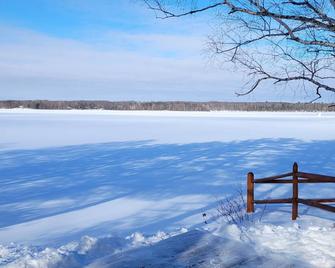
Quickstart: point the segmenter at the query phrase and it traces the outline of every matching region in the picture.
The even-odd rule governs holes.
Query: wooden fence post
[[[247,213],[255,212],[254,211],[254,174],[251,172],[249,172],[247,176]]]
[[[292,220],[296,220],[298,216],[298,173],[298,164],[295,162],[293,166],[293,178],[292,182],[293,187],[292,205]]]

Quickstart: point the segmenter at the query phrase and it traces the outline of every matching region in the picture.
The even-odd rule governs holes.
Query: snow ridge
[[[101,268],[108,267],[133,267],[137,266],[150,267],[199,267],[269,267],[274,265],[278,267],[335,267],[335,247],[332,243],[335,239],[335,230],[334,226],[321,227],[311,226],[304,228],[295,223],[291,226],[284,226],[260,223],[250,227],[241,233],[240,228],[234,225],[228,225],[212,231],[201,229],[188,230],[184,228],[172,233],[159,232],[151,236],[146,236],[141,233],[134,233],[124,238],[109,236],[98,238],[84,236],[77,242],[72,242],[56,249],[19,246],[19,245],[0,246],[0,263],[5,267],[49,268],[68,267],[97,267]]]

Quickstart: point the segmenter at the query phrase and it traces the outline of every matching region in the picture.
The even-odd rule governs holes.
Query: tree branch
[[[317,97],[314,101],[318,100],[321,96],[321,89],[335,93],[335,0],[246,0],[198,1],[203,5],[199,8],[192,8],[179,12],[170,10],[169,6],[164,5],[162,0],[144,0],[148,7],[156,12],[157,17],[164,18],[181,17],[216,9],[222,10],[222,14],[218,18],[224,18],[224,27],[220,26],[220,33],[210,38],[209,46],[215,55],[223,56],[225,60],[233,63],[243,69],[248,71],[248,75],[254,79],[251,87],[243,93],[237,93],[237,95],[248,95],[266,81],[271,81],[276,84],[298,81],[312,85],[315,89]]]

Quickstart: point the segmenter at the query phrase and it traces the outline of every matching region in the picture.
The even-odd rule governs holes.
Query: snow
[[[284,255],[289,257],[289,263],[293,259],[297,261],[302,260],[307,264],[313,265],[317,267],[335,267],[335,255],[334,248],[332,245],[335,238],[335,226],[322,227],[318,226],[311,226],[307,228],[301,228],[298,224],[294,224],[292,227],[286,228],[281,226],[265,225],[260,228],[251,228],[248,234],[254,238],[254,242],[258,247],[268,249],[272,252],[279,252]]]
[[[275,205],[266,207],[262,222],[253,224],[242,232],[239,228],[223,223],[217,216],[218,201],[227,196],[234,195],[236,189],[245,185],[245,174],[249,171],[255,171],[256,178],[290,171],[293,162],[297,161],[302,171],[335,175],[335,160],[335,113],[208,112],[88,111],[51,111],[20,109],[0,110],[0,245],[0,263],[12,267],[130,267],[139,264],[146,266],[168,266],[173,262],[176,267],[194,266],[201,267],[230,265],[268,267],[275,263],[279,267],[296,266],[335,267],[334,242],[335,237],[334,214],[301,205],[299,211],[300,219],[295,223],[290,222],[290,205]],[[256,185],[256,197],[267,198],[290,197],[292,189],[287,185],[264,185]],[[306,185],[300,185],[299,193],[305,197],[334,197],[334,185]],[[204,224],[203,212],[206,212],[209,224]],[[263,206],[257,206],[257,216],[262,210]]]
[[[161,111],[118,111],[88,110],[56,110],[58,111],[20,109],[0,110],[0,114],[2,137],[2,149],[13,149],[40,148],[115,142],[143,141],[161,144],[172,143],[210,142],[217,141],[224,142],[266,138],[285,138],[305,140],[333,140],[335,113],[305,113],[297,112],[293,113],[273,112],[183,112]]]
[[[47,248],[43,249],[12,246],[2,247],[0,251],[4,263],[8,263],[6,267],[94,267],[102,268],[115,267],[242,267],[335,267],[335,254],[330,246],[335,238],[334,227],[310,227],[306,229],[302,229],[297,225],[287,228],[279,226],[258,224],[249,229],[247,234],[257,239],[252,240],[245,238],[237,228],[233,226],[213,232],[198,229],[194,230],[181,229],[173,233],[158,232],[154,235],[147,237],[140,233],[135,233],[127,237],[123,238],[109,236],[99,239],[87,236],[82,237],[78,242],[73,242],[58,248]],[[234,234],[228,237],[226,233]]]
[[[329,247],[332,243],[335,236],[334,228],[330,230],[325,228],[309,228],[304,231],[300,231],[296,228],[290,228],[286,229],[269,225],[255,227],[250,231],[257,235],[258,240],[252,241],[243,241],[240,239],[228,239],[222,236],[214,235],[209,232],[195,230],[176,236],[164,240],[150,247],[142,247],[123,253],[112,254],[90,264],[88,267],[171,267],[171,263],[174,263],[175,267],[291,267],[294,265],[297,267],[306,267],[314,265],[320,267],[334,267],[335,263],[335,253],[329,249],[325,249],[325,243]],[[291,248],[298,245],[297,251]]]

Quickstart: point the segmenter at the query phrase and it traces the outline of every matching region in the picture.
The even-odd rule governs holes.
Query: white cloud
[[[120,100],[222,100],[245,101],[284,101],[309,100],[313,98],[313,92],[308,96],[305,92],[282,88],[275,90],[272,84],[265,85],[263,89],[258,89],[254,94],[241,98],[235,97],[235,92],[240,89],[248,77],[243,73],[235,70],[229,71],[216,68],[213,64],[208,63],[203,53],[205,39],[201,35],[159,34],[132,33],[119,31],[109,31],[95,36],[88,41],[81,41],[69,39],[52,37],[36,32],[10,27],[0,27],[0,99],[97,99]]]
[[[225,89],[230,88],[228,95],[233,96],[232,86],[237,84],[238,77],[221,71],[206,63],[201,53],[203,48],[203,37],[191,36],[151,34],[132,34],[120,32],[109,32],[98,38],[96,42],[90,43],[51,37],[31,31],[3,27],[0,30],[3,37],[0,44],[0,94],[3,99],[12,96],[32,98],[31,92],[36,92],[38,88],[42,88],[34,98],[45,98],[54,97],[66,99],[93,98],[97,99],[116,96],[125,99],[133,98],[144,99],[152,99],[152,93],[161,95],[161,99],[196,98],[197,90],[208,95],[208,99],[215,99],[211,92],[221,93]]]

